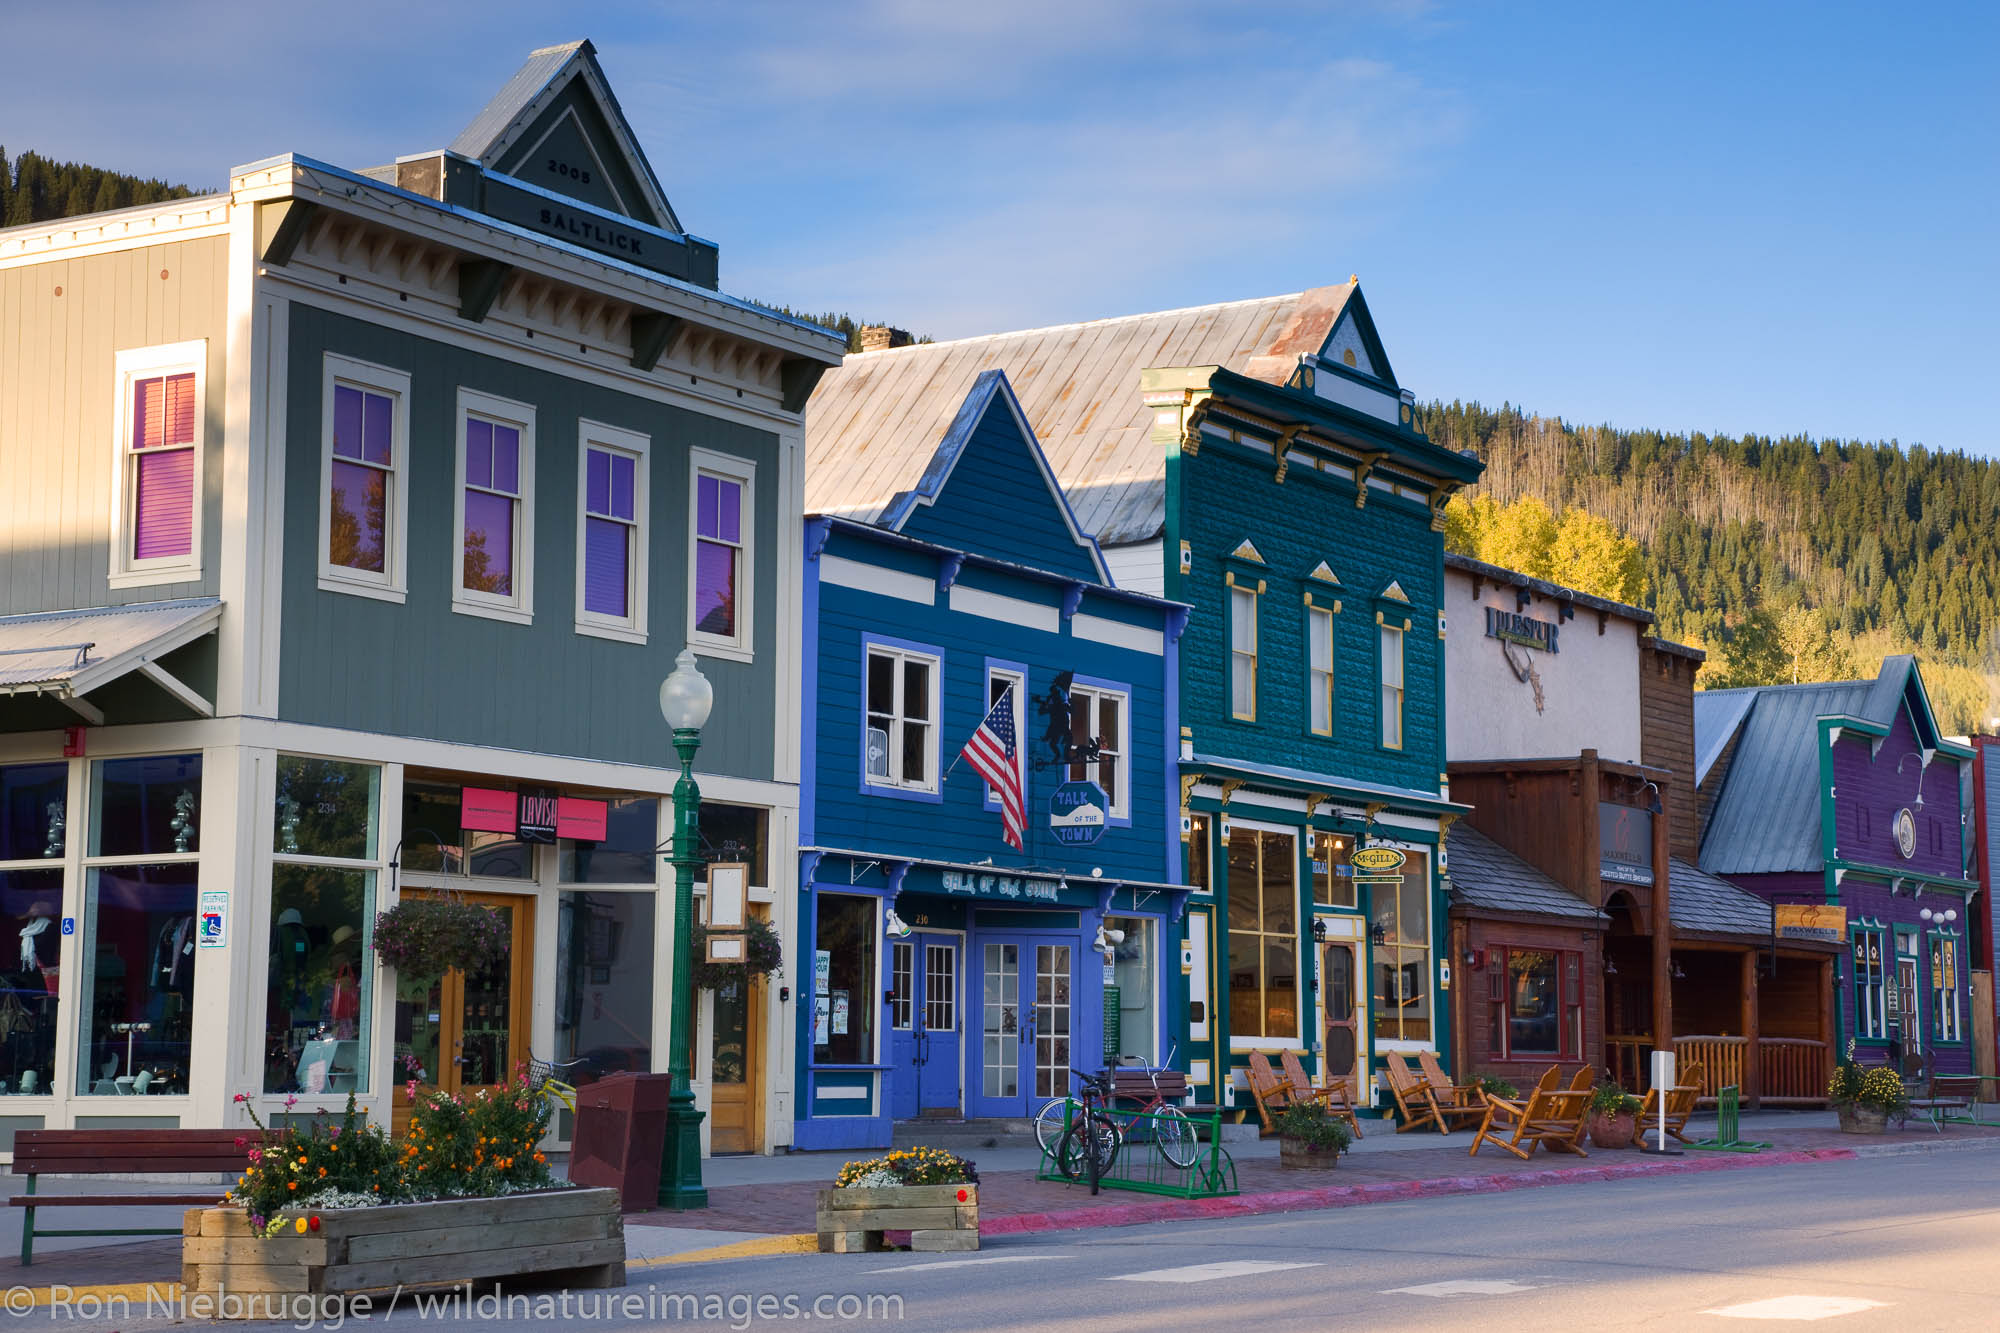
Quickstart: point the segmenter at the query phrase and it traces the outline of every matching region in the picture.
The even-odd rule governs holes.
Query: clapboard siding
[[[1070,531],[1040,467],[1002,398],[991,399],[965,450],[955,462],[948,485],[932,504],[916,504],[900,530],[907,536],[1094,582],[1102,577],[1088,549]]]
[[[1162,542],[1156,540],[1146,543],[1106,548],[1104,554],[1114,584],[1121,588],[1157,596],[1164,595],[1165,578],[1162,566]]]
[[[217,593],[219,585],[226,316],[226,237],[208,237],[0,270],[0,570],[0,614],[124,604]],[[108,586],[112,538],[117,356],[120,351],[199,339],[207,339],[202,472],[201,579],[115,590]]]
[[[774,718],[779,460],[776,435],[488,357],[300,304],[292,310],[287,410],[285,567],[280,712],[285,720],[623,762],[669,764],[673,753],[656,694],[686,636],[690,446],[724,452],[756,463],[752,663],[702,658],[717,700],[700,752],[703,770],[749,778],[770,778],[776,739]],[[411,374],[408,599],[403,606],[318,587],[322,373],[328,350]],[[523,626],[452,612],[456,394],[461,386],[531,404],[536,407],[534,624]],[[650,641],[641,646],[582,635],[574,629],[578,423],[583,418],[650,436]]]

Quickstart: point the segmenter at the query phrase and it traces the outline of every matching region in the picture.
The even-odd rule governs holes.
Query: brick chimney
[[[911,345],[914,339],[908,331],[891,327],[862,325],[859,330],[859,351],[866,352],[893,349]]]

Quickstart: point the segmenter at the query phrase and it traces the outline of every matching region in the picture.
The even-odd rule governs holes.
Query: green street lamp
[[[699,790],[692,773],[693,760],[713,704],[713,687],[699,670],[692,650],[684,648],[660,690],[660,708],[672,732],[682,771],[674,789],[675,824],[669,860],[675,869],[674,948],[671,966],[669,1075],[670,1090],[658,1201],[661,1207],[682,1212],[709,1206],[701,1172],[699,1127],[704,1115],[696,1107],[689,1073],[693,1005],[692,980],[693,888],[695,872],[702,864],[699,831]]]

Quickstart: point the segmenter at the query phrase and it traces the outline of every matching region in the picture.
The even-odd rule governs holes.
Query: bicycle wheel
[[[1101,1178],[1108,1173],[1118,1151],[1122,1137],[1115,1122],[1099,1113],[1091,1113],[1087,1119],[1071,1125],[1064,1133],[1057,1151],[1057,1160],[1060,1171],[1069,1180],[1076,1181],[1086,1178],[1087,1168],[1084,1128],[1087,1124],[1094,1132],[1089,1135],[1091,1150],[1097,1158],[1097,1175]]]
[[[1153,1112],[1152,1128],[1155,1140],[1163,1157],[1176,1168],[1186,1169],[1193,1166],[1199,1153],[1198,1137],[1192,1123],[1177,1106],[1162,1105]]]
[[[1033,1121],[1036,1138],[1044,1155],[1052,1156],[1073,1114],[1070,1109],[1074,1104],[1069,1097],[1064,1096],[1050,1099],[1040,1110]]]

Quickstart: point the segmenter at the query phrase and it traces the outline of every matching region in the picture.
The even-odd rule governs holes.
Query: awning
[[[1452,899],[1453,905],[1479,911],[1553,917],[1591,927],[1603,926],[1610,918],[1517,855],[1460,821],[1447,834]]]
[[[223,611],[219,599],[202,598],[0,617],[0,696],[38,695],[52,697],[95,726],[104,724],[104,713],[83,697],[101,686],[137,671],[197,714],[213,717],[213,703],[158,664],[158,659],[215,630]]]

